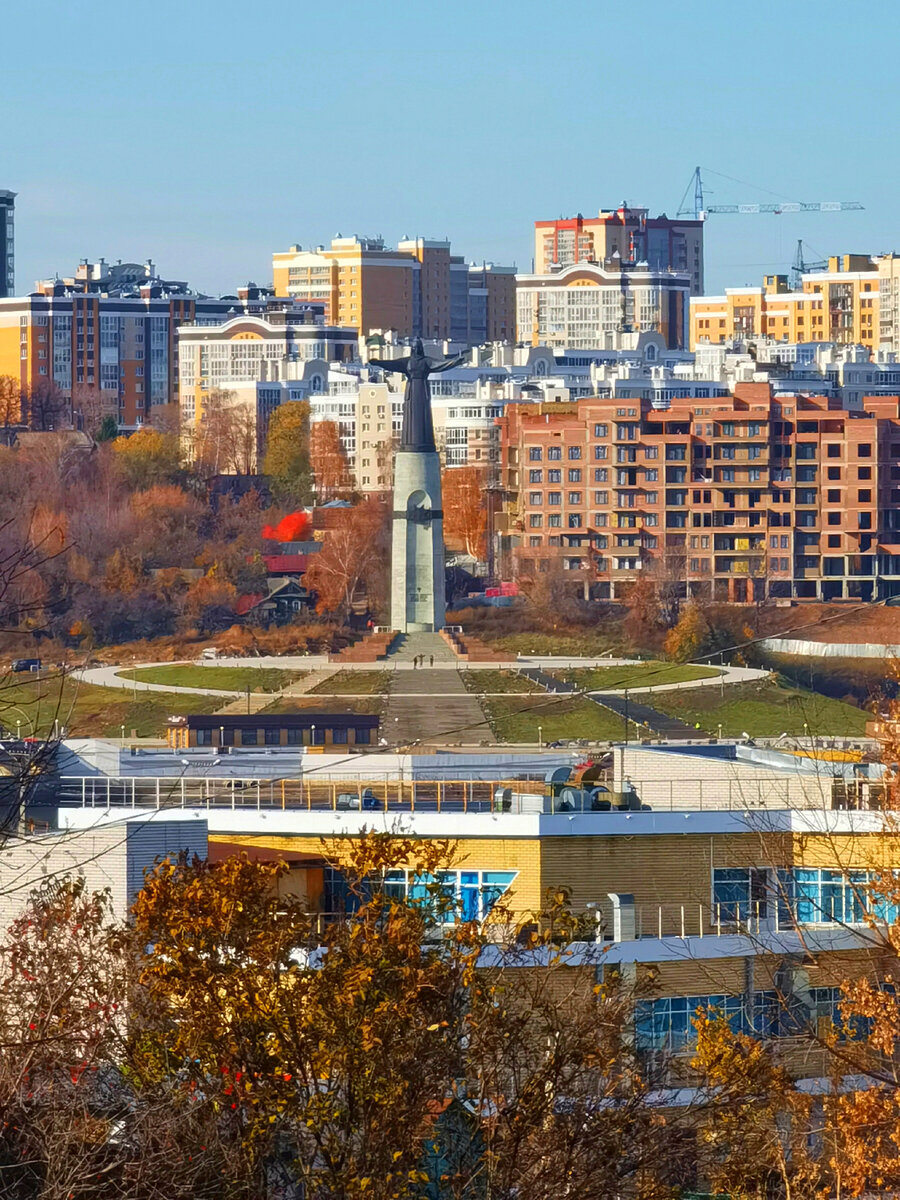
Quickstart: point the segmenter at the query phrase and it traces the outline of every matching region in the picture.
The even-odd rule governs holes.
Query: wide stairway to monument
[[[439,634],[411,633],[399,637],[387,663],[398,668],[393,675],[381,734],[390,745],[405,748],[414,744],[424,747],[487,743],[493,745],[495,741],[476,696],[467,691],[456,668],[457,658]],[[423,656],[424,666],[417,668],[412,663],[417,656]],[[435,666],[429,666],[433,655]]]

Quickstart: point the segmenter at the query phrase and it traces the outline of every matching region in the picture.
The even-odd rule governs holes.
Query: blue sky
[[[32,0],[5,6],[0,24],[5,51],[0,83],[0,186],[17,191],[17,291],[29,291],[36,278],[72,270],[80,257],[155,261],[163,273],[208,291],[230,290],[249,279],[269,282],[272,250],[327,241],[338,232],[451,238],[457,253],[530,267],[533,221],[627,202],[674,213],[696,163],[748,184],[708,175],[709,202],[859,199],[865,212],[836,215],[711,217],[707,226],[707,290],[757,281],[767,269],[787,269],[800,236],[819,254],[900,249],[896,140],[900,100],[894,77],[900,18],[897,4],[871,5],[863,19],[844,1],[761,0],[739,6],[726,0],[538,3],[534,0],[456,0],[440,3],[279,0],[157,0],[147,5],[96,0]]]

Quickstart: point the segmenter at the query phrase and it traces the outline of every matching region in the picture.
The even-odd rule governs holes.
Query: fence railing
[[[109,806],[352,811],[542,814],[555,815],[654,812],[758,811],[804,809],[876,809],[881,807],[882,792],[878,785],[865,780],[852,783],[823,776],[810,779],[763,779],[631,780],[619,791],[611,780],[602,790],[566,786],[551,793],[541,780],[404,779],[235,778],[186,776],[62,776],[56,787],[59,803],[89,807]]]

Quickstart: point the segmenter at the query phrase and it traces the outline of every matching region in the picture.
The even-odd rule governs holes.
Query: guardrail
[[[827,777],[772,779],[631,780],[621,792],[609,781],[602,790],[565,786],[561,794],[550,795],[543,782],[535,780],[416,780],[358,778],[354,780],[229,778],[217,776],[62,776],[56,786],[59,803],[91,807],[110,806],[254,809],[410,812],[497,813],[562,815],[649,811],[658,812],[767,811],[802,809],[879,809],[882,789],[870,781],[848,782]]]

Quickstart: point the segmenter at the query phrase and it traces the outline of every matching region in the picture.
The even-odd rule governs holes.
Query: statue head
[[[421,338],[417,338],[413,350],[413,355],[419,357],[424,357],[424,350]]]

